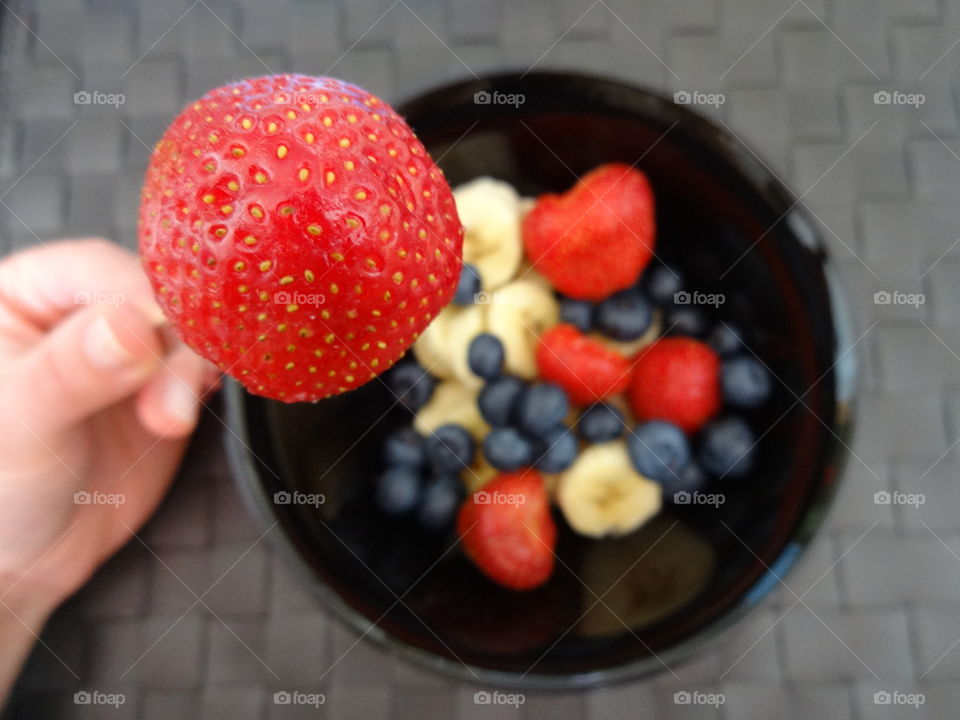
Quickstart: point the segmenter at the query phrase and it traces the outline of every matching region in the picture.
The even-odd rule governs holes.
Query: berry
[[[749,356],[737,356],[724,361],[721,367],[721,385],[724,399],[728,404],[738,408],[753,409],[763,404],[769,397],[772,391],[772,383],[771,376],[763,365],[756,358]]]
[[[676,294],[683,289],[683,278],[677,269],[671,266],[656,264],[648,268],[642,279],[642,286],[646,294],[653,303],[661,307],[670,305],[674,303]]]
[[[419,411],[431,398],[436,385],[436,379],[416,361],[402,362],[391,370],[387,377],[387,384],[389,388],[403,405],[413,412]]]
[[[457,518],[457,530],[465,553],[486,576],[501,585],[518,591],[529,590],[546,583],[553,571],[557,530],[551,515],[549,501],[542,478],[535,470],[528,470],[498,475],[472,496],[462,505]]]
[[[578,450],[578,444],[575,436],[565,425],[559,425],[545,432],[541,437],[538,449],[539,456],[536,461],[536,466],[540,471],[548,473],[559,473],[569,468],[577,458]]]
[[[664,483],[679,476],[690,460],[690,448],[685,434],[680,428],[673,424],[661,421],[651,421],[638,426],[627,438],[628,450],[632,463],[639,473],[653,480]]]
[[[465,263],[462,266],[456,290],[452,300],[453,304],[461,306],[466,306],[474,304],[477,295],[481,289],[481,280],[478,272],[475,266]]]
[[[624,430],[624,418],[622,413],[616,408],[606,403],[597,403],[587,408],[581,415],[577,426],[582,439],[590,443],[603,443],[617,439]]]
[[[463,486],[458,476],[454,474],[443,474],[434,478],[424,487],[417,515],[417,519],[421,526],[429,530],[440,530],[452,524],[463,497]]]
[[[740,351],[744,344],[742,333],[739,329],[726,323],[721,323],[712,330],[707,340],[708,345],[721,357],[728,357]]]
[[[563,297],[560,302],[560,314],[561,322],[571,324],[584,333],[590,332],[593,326],[595,307],[592,302]]]
[[[539,436],[556,425],[562,422],[568,413],[570,408],[567,396],[563,389],[557,385],[550,383],[538,383],[528,387],[520,397],[517,406],[517,419],[520,427],[529,434]]]
[[[488,333],[481,333],[472,340],[468,347],[468,364],[471,371],[478,376],[487,380],[491,380],[499,376],[502,370],[505,356],[503,344],[495,335]]]
[[[666,313],[664,323],[667,336],[682,336],[700,338],[706,334],[708,326],[707,318],[701,309],[689,306],[679,306],[671,309]]]
[[[141,195],[138,232],[141,257],[159,303],[177,333],[194,350],[237,378],[251,392],[288,402],[314,400],[356,388],[393,365],[453,296],[461,271],[462,229],[449,186],[407,124],[385,103],[356,86],[329,78],[285,74],[244,80],[212,90],[180,113],[154,148]]]
[[[423,465],[425,459],[424,438],[411,427],[403,427],[389,434],[384,444],[384,460],[389,465],[402,465],[416,468]]]
[[[514,376],[507,375],[500,377],[485,384],[477,399],[478,407],[483,418],[493,427],[502,427],[508,425],[513,421],[519,399],[524,390],[525,386],[522,380]]]
[[[483,442],[483,452],[490,465],[501,471],[513,471],[531,464],[534,458],[534,445],[516,429],[511,427],[494,428],[485,438]]]
[[[729,476],[735,478],[744,476],[752,468],[755,435],[745,421],[735,416],[726,416],[714,420],[707,424],[701,433],[697,455],[699,461],[704,470],[719,477]]]
[[[642,421],[658,419],[674,423],[687,433],[694,432],[719,410],[721,402],[719,379],[719,360],[714,352],[702,342],[688,338],[664,338],[647,347],[636,359],[629,397],[635,420]]]
[[[653,255],[655,227],[653,192],[644,173],[623,164],[611,163],[600,166],[582,177],[570,191],[561,195],[549,194],[539,197],[534,207],[524,218],[522,228],[526,252],[537,269],[563,294],[577,299],[599,300],[634,284]]]
[[[629,360],[597,340],[584,335],[570,324],[560,324],[541,335],[536,354],[537,367],[542,378],[559,385],[566,391],[572,402],[581,405],[592,403],[625,390],[630,381],[631,366]]]
[[[401,515],[412,511],[418,503],[421,495],[421,479],[419,471],[415,468],[404,466],[395,466],[389,468],[378,478],[375,491],[377,503],[381,510],[385,513],[393,515]]]
[[[425,448],[428,461],[435,471],[439,473],[456,473],[473,461],[475,450],[475,442],[467,429],[460,425],[450,423],[440,426],[427,438]]]
[[[652,323],[653,315],[651,307],[638,290],[632,288],[613,295],[598,305],[596,313],[596,323],[600,332],[616,340],[627,341],[641,337],[648,329]]]

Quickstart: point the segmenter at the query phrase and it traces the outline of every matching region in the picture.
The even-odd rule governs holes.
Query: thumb
[[[145,312],[132,304],[114,307],[93,306],[68,316],[28,352],[17,360],[14,378],[6,404],[35,432],[64,428],[133,394],[157,368],[164,350],[160,335]]]

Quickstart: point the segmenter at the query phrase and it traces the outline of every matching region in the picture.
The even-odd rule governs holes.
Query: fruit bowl
[[[750,418],[759,436],[753,470],[743,478],[724,482],[722,504],[669,504],[639,530],[622,538],[597,540],[579,535],[559,521],[556,570],[546,584],[529,592],[513,592],[491,583],[464,556],[451,533],[427,532],[378,512],[374,494],[384,437],[411,419],[384,384],[375,380],[357,390],[314,404],[285,404],[254,396],[229,378],[224,389],[230,430],[225,437],[235,480],[255,514],[266,524],[279,523],[272,534],[304,579],[357,631],[414,661],[460,678],[504,686],[569,689],[623,680],[669,667],[715,641],[772,591],[797,560],[821,524],[842,470],[855,390],[851,326],[818,231],[793,195],[741,141],[701,116],[652,92],[614,81],[572,74],[531,73],[481,78],[433,90],[398,107],[454,186],[484,175],[506,180],[525,196],[561,191],[601,163],[620,162],[643,169],[656,192],[659,256],[683,271],[691,286],[708,296],[724,296],[719,319],[750,330],[752,347],[775,376],[773,397]]]

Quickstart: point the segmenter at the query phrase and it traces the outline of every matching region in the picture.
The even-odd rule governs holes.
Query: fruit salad
[[[552,577],[559,526],[590,538],[624,537],[636,532],[670,503],[750,472],[757,438],[744,413],[765,404],[774,389],[766,366],[744,346],[741,330],[723,322],[712,324],[701,308],[681,302],[687,289],[681,271],[657,260],[654,190],[641,170],[609,163],[586,174],[565,193],[524,199],[508,183],[484,176],[453,189],[456,209],[465,229],[461,275],[452,301],[419,336],[410,354],[386,375],[388,385],[412,417],[383,442],[384,471],[375,482],[379,510],[438,533],[455,529],[465,554],[488,579],[519,592],[538,587]]]

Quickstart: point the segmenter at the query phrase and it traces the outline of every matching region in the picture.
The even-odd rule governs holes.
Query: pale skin
[[[216,370],[175,339],[161,313],[136,256],[102,239],[64,240],[23,251],[0,260],[0,704],[1,708],[24,660],[52,611],[87,581],[102,562],[133,537],[166,492],[197,421],[202,397],[216,382]],[[78,492],[123,496],[122,504],[76,503]]]

